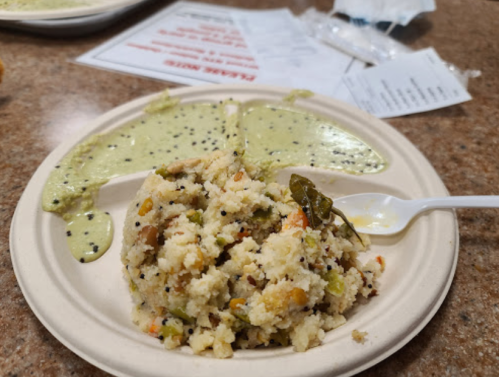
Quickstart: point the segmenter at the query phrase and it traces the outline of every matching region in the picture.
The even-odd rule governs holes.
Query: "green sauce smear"
[[[218,103],[179,104],[179,100],[168,96],[167,92],[145,109],[146,114],[137,120],[104,134],[92,136],[69,152],[51,173],[43,191],[42,204],[43,210],[60,214],[67,223],[66,231],[69,248],[76,259],[83,263],[98,259],[110,247],[113,236],[113,228],[111,216],[94,207],[100,187],[113,178],[149,169],[154,169],[177,160],[200,156],[218,149],[230,148],[245,151],[245,158],[258,164],[269,175],[281,167],[306,165],[337,170],[353,174],[378,173],[386,167],[386,161],[367,144],[342,129],[332,121],[293,107],[292,103],[296,97],[311,96],[309,92],[295,91],[282,103],[276,104],[253,102],[241,105],[231,100]],[[227,109],[236,105],[238,109],[229,115]]]
[[[377,152],[353,135],[341,129],[338,125],[331,121],[285,104],[256,103],[245,104],[242,123],[245,133],[246,152],[245,157],[256,163],[263,164],[267,169],[274,170],[288,166],[308,165],[314,167],[320,167],[342,171],[353,174],[376,173],[383,169],[386,163]]]
[[[74,257],[82,263],[94,261],[104,254],[109,248],[112,241],[113,229],[113,225],[110,214],[104,212],[95,208],[90,211],[79,211],[72,216],[67,223],[67,227],[68,245]]]

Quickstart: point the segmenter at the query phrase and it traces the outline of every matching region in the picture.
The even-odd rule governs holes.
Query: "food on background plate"
[[[95,207],[95,199],[101,186],[113,178],[149,169],[155,169],[165,161],[170,162],[203,155],[210,152],[230,148],[245,151],[245,157],[249,162],[257,163],[267,178],[277,170],[289,166],[307,166],[331,169],[352,174],[374,174],[383,171],[387,164],[386,160],[369,145],[343,129],[333,121],[294,106],[292,102],[296,96],[311,96],[310,92],[294,91],[280,103],[254,101],[241,104],[231,99],[214,103],[181,103],[180,98],[170,97],[167,91],[146,107],[144,115],[133,121],[105,134],[93,135],[75,147],[55,166],[44,188],[42,202],[43,210],[59,213],[67,223],[66,232],[69,247],[75,259],[83,263],[95,261],[110,247],[113,236],[112,217]]]
[[[95,0],[86,0],[88,1],[78,0],[0,0],[0,10],[17,11],[30,11],[51,10],[67,8],[72,8],[87,5],[91,3],[95,3]]]
[[[134,302],[133,319],[141,330],[159,339],[168,350],[188,344],[197,355],[211,349],[217,358],[231,357],[235,349],[247,349],[292,345],[296,351],[304,351],[321,343],[326,332],[346,323],[344,313],[353,306],[359,296],[368,298],[377,294],[377,281],[385,265],[381,256],[362,265],[356,257],[370,245],[368,236],[356,234],[348,222],[339,227],[334,224],[334,215],[343,215],[334,208],[331,200],[319,192],[309,179],[296,175],[291,176],[290,187],[263,181],[261,169],[242,158],[240,150],[220,150],[198,158],[179,161],[161,167],[149,175],[128,208],[123,235],[124,239],[121,258]]]

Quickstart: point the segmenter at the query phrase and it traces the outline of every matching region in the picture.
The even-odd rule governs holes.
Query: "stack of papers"
[[[287,8],[265,11],[248,11],[234,8],[181,1],[174,4],[100,46],[79,57],[77,62],[103,68],[189,85],[212,83],[262,83],[309,90],[351,103],[379,117],[389,117],[425,111],[472,99],[445,66],[433,49],[424,50],[374,68],[366,68],[364,63],[344,53],[322,44],[306,34],[302,24]]]

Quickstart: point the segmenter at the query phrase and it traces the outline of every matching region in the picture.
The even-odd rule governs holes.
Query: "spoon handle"
[[[424,211],[432,209],[443,208],[499,208],[499,196],[453,196],[449,197],[443,197],[429,198],[416,200],[413,202],[419,202],[421,206],[420,207],[420,211]]]

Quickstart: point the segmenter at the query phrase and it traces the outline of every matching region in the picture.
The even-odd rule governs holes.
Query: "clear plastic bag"
[[[342,51],[362,61],[375,65],[379,65],[403,55],[413,52],[413,50],[392,38],[388,34],[382,32],[376,28],[375,24],[360,22],[354,19],[350,22],[344,21],[336,17],[332,17],[332,13],[329,14],[317,11],[315,8],[309,8],[299,17],[306,29],[309,35],[332,47]],[[482,74],[479,70],[461,70],[451,63],[445,62],[450,71],[455,75],[465,88],[467,88],[469,78],[476,78]]]
[[[462,70],[458,68],[458,67],[451,63],[447,62],[444,61],[444,63],[447,67],[456,77],[460,82],[464,88],[468,88],[468,82],[470,78],[475,78],[481,76],[481,71],[479,70]]]
[[[354,22],[347,22],[338,18],[330,17],[328,14],[320,12],[313,8],[309,8],[300,17],[310,35],[333,47],[342,51],[363,61],[374,65],[378,65],[395,58],[399,55],[412,52],[411,49],[384,34],[368,23]]]

